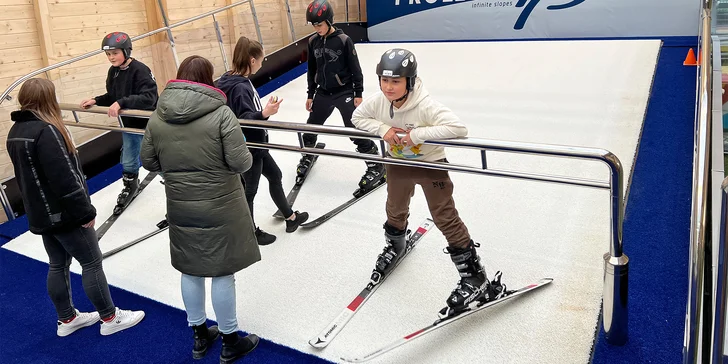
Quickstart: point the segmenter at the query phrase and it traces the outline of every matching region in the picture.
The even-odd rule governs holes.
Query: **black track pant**
[[[353,90],[345,90],[337,93],[331,94],[319,89],[316,93],[313,100],[312,109],[306,124],[323,125],[327,119],[332,113],[334,108],[338,109],[342,117],[345,126],[355,128],[351,120],[355,108],[354,103],[354,94]],[[373,140],[365,139],[350,138],[357,146],[359,152],[367,152],[377,147]],[[317,139],[317,134],[304,134],[303,137],[305,147],[314,147]]]
[[[253,157],[253,163],[250,169],[243,174],[245,185],[245,193],[252,219],[254,215],[253,202],[258,190],[258,187],[261,175],[266,177],[268,181],[270,196],[278,208],[286,218],[290,217],[293,212],[287,201],[286,196],[282,184],[282,174],[280,169],[271,155],[268,150],[262,150],[255,153]]]

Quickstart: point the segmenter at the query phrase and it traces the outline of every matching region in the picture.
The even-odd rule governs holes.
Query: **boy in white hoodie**
[[[421,144],[427,140],[447,139],[466,136],[468,131],[457,116],[448,108],[430,97],[417,75],[417,62],[414,54],[405,49],[391,49],[383,54],[377,68],[381,92],[366,98],[353,113],[352,122],[357,128],[380,135],[389,145],[390,157],[429,161],[447,162],[444,147]],[[461,277],[460,281],[447,300],[447,306],[440,311],[441,316],[456,314],[475,301],[484,301],[494,299],[500,286],[489,282],[476,250],[479,244],[473,242],[466,226],[460,218],[452,197],[453,184],[447,171],[433,169],[386,164],[388,191],[386,206],[387,220],[384,225],[386,244],[384,250],[378,257],[375,270],[383,276],[389,273],[406,248],[406,232],[410,201],[416,184],[422,186],[433,220],[448,242],[447,250]]]

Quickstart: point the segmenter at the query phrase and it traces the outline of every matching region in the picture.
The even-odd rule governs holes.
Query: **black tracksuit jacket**
[[[337,29],[326,37],[315,34],[309,38],[308,49],[308,98],[312,99],[316,91],[317,87],[330,94],[334,94],[346,90],[354,90],[354,97],[361,98],[363,91],[363,75],[353,41],[341,29]]]

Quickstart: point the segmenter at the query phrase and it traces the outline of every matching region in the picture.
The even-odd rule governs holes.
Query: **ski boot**
[[[385,241],[386,245],[382,253],[378,255],[374,270],[372,271],[371,282],[374,285],[378,284],[396,265],[399,260],[405,252],[407,247],[406,228],[403,230],[398,230],[385,222],[384,226],[385,232]]]
[[[297,171],[296,184],[301,184],[306,177],[308,172],[314,161],[315,155],[308,154],[304,154],[301,158],[297,167]]]
[[[386,181],[386,173],[385,166],[381,163],[366,161],[367,170],[360,180],[358,186],[359,188],[354,192],[354,196],[358,198],[362,196],[374,188]],[[369,151],[363,151],[357,147],[357,152],[367,154],[372,154],[376,155],[379,153],[375,145]]]
[[[113,211],[114,215],[118,215],[122,213],[135,197],[139,189],[139,185],[138,174],[133,174],[124,172],[122,179],[124,185],[124,189],[122,191],[118,196],[117,200],[117,204]]]
[[[481,246],[471,240],[468,248],[459,248],[447,247],[445,252],[450,254],[451,258],[457,269],[461,278],[457,286],[451,293],[447,300],[447,306],[439,311],[440,318],[448,318],[459,314],[468,310],[471,303],[478,301],[479,306],[486,303],[501,297],[506,292],[504,287],[500,282],[500,272],[497,273],[493,282],[489,281],[483,266],[475,248]]]

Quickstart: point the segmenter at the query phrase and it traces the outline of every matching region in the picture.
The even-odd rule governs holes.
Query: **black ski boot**
[[[384,164],[368,161],[366,161],[367,170],[360,180],[357,191],[354,192],[354,196],[357,197],[363,195],[372,189],[385,182],[386,178],[386,172]],[[357,152],[367,154],[378,155],[378,150],[375,144],[369,151],[363,151],[359,148],[357,148]]]
[[[209,348],[212,344],[219,336],[219,331],[217,326],[212,326],[208,328],[206,324],[195,326],[192,327],[194,332],[194,338],[193,359],[199,359],[203,358],[206,354]]]
[[[475,248],[480,246],[471,240],[468,248],[457,248],[447,247],[446,252],[450,254],[452,260],[455,264],[461,278],[457,286],[451,293],[447,300],[447,307],[443,308],[439,313],[441,318],[453,316],[463,312],[468,308],[471,303],[477,301],[481,304],[491,301],[500,297],[503,291],[505,293],[505,287],[500,284],[500,272],[496,274],[497,284],[492,284],[488,279],[484,268]]]
[[[136,195],[139,189],[139,185],[138,174],[133,174],[124,172],[122,178],[124,188],[118,196],[117,201],[117,205],[114,209],[114,214],[117,215],[123,212],[125,208],[129,205]]]
[[[309,154],[304,154],[299,161],[299,163],[296,170],[297,174],[296,183],[301,183],[306,176],[309,169],[313,163],[315,155]]]
[[[259,342],[259,338],[255,334],[251,334],[245,337],[242,337],[236,332],[229,334],[222,334],[223,338],[223,343],[220,358],[220,364],[227,364],[232,363],[253,351],[257,346]]]
[[[398,230],[385,222],[384,226],[385,232],[385,241],[386,245],[382,252],[378,257],[371,278],[372,284],[377,284],[394,268],[406,249],[407,240],[406,235],[406,226],[404,230]]]

